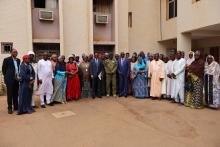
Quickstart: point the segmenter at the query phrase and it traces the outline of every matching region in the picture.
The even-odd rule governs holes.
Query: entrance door
[[[34,51],[36,55],[36,58],[37,60],[42,59],[43,54],[44,52],[48,52],[50,55],[55,54],[57,54],[59,57],[60,51],[60,44],[58,43],[34,43],[33,45]]]
[[[114,45],[94,45],[94,53],[104,54],[107,53],[114,53]]]

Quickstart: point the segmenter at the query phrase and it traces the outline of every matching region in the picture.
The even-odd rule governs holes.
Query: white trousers
[[[51,99],[52,95],[51,94],[41,94],[41,96],[40,94],[41,105],[45,105],[44,98],[45,95],[46,95],[46,103],[49,104],[51,103]]]
[[[174,101],[179,102],[183,104],[184,102],[184,80],[180,79],[178,79],[178,78],[174,80],[174,85],[173,89],[174,91],[172,93],[172,97],[176,100]]]
[[[34,94],[32,97],[32,107],[36,106],[35,105]]]

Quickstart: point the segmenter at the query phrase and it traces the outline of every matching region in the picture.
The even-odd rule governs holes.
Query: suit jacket
[[[130,61],[128,59],[124,58],[124,61],[122,65],[121,59],[121,57],[118,61],[118,72],[120,75],[127,76],[128,77],[130,73]]]
[[[103,74],[103,64],[101,60],[99,58],[98,61],[98,65],[95,61],[95,59],[91,59],[93,60],[90,62],[90,75],[94,75],[92,76],[96,77],[102,72]]]
[[[15,70],[14,62],[12,57],[8,57],[3,60],[2,71],[4,76],[4,80],[6,84],[13,84],[16,79],[16,75]],[[20,59],[16,58],[18,69],[19,72]]]

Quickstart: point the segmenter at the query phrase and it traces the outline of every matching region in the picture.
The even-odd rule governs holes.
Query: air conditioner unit
[[[53,11],[39,10],[39,18],[40,20],[53,21],[54,20],[53,15]]]
[[[108,22],[108,15],[104,15],[96,14],[96,23],[99,24],[107,24]]]

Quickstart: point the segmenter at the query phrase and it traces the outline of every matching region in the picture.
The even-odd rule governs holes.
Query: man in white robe
[[[171,55],[170,58],[170,59],[167,63],[166,69],[164,70],[166,70],[167,84],[167,90],[166,88],[167,92],[166,90],[167,98],[173,99],[172,98],[171,96],[172,94],[174,82],[174,80],[171,75],[173,72],[173,64],[175,60],[175,55]]]
[[[185,59],[181,57],[181,53],[179,50],[176,55],[176,59],[173,64],[173,71],[172,76],[174,80],[174,82],[172,96],[175,100],[175,102],[177,102],[183,104],[184,104],[184,93],[185,77],[185,71],[186,61]]]
[[[53,70],[52,65],[50,60],[48,60],[48,54],[46,53],[43,54],[43,59],[41,59],[38,63],[38,76],[39,80],[38,80],[40,85],[39,87],[39,91],[41,103],[41,107],[44,108],[45,108],[44,96],[46,96],[46,104],[51,105],[52,107],[51,98],[51,97],[53,93],[53,86],[52,82],[53,74]]]
[[[161,94],[162,92],[162,97],[165,98],[167,98],[167,81],[168,77],[166,75],[167,70],[166,72],[167,66],[169,64],[167,64],[169,60],[170,59],[166,56],[163,57],[164,67],[164,75],[165,75],[163,80],[162,83],[162,90]]]
[[[150,64],[148,72],[149,73],[148,75],[151,80],[151,84],[150,95],[152,98],[153,99],[159,98],[158,99],[160,100],[161,99],[162,83],[163,80],[165,76],[164,67],[164,63],[163,61],[159,59],[159,54],[157,54],[159,53],[155,54],[154,59]]]

